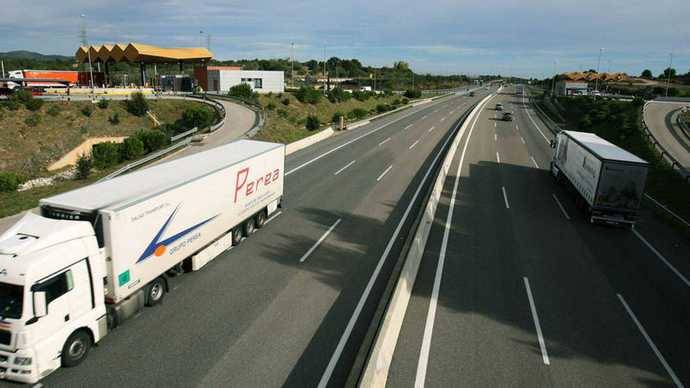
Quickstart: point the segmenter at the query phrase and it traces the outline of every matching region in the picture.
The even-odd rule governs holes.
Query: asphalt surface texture
[[[344,384],[381,293],[410,228],[418,204],[412,201],[422,184],[434,158],[462,114],[489,92],[483,89],[474,97],[455,95],[395,113],[323,141],[287,157],[283,212],[236,247],[222,254],[200,271],[181,276],[161,305],[147,309],[105,337],[79,367],[61,368],[41,381],[44,386],[199,386],[268,387],[340,386]]]
[[[676,114],[684,107],[690,106],[688,102],[683,103],[679,102],[660,102],[650,101],[646,106],[644,113],[644,119],[650,131],[666,152],[672,156],[683,166],[686,171],[690,171],[690,137],[679,126],[676,120]]]
[[[690,384],[690,304],[690,269],[688,240],[656,219],[646,205],[634,230],[587,224],[583,211],[575,207],[576,193],[556,183],[549,172],[551,133],[523,98],[519,85],[495,96],[480,113],[473,131],[468,130],[461,142],[448,177],[399,336],[387,380],[388,387],[513,386],[540,387],[597,387],[680,386]],[[494,106],[498,101],[514,113],[514,121],[497,121]],[[451,198],[456,197],[451,218],[449,214]],[[463,157],[464,144],[470,142]]]

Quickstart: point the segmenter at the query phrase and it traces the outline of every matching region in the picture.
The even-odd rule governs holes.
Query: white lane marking
[[[531,160],[535,166],[535,167],[540,168],[540,167],[533,156],[530,156]]]
[[[327,151],[296,167],[290,170],[285,172],[285,176],[289,175],[301,169],[326,156],[342,148],[376,132],[403,119],[420,112],[421,111],[414,111],[400,117],[394,120],[380,126],[372,130],[361,135]]]
[[[668,267],[686,286],[690,287],[690,281],[671,264],[668,260],[639,233],[636,229],[632,229],[633,233]]]
[[[427,116],[426,114],[424,115],[420,118],[420,120],[424,120]]]
[[[502,186],[502,191],[506,208],[509,209],[511,209],[510,208],[506,191],[504,186]]]
[[[571,219],[562,204],[554,193],[552,196],[556,202],[561,211],[567,220],[569,220]]]
[[[494,126],[496,129],[497,125],[497,123],[495,120],[494,122]]]
[[[404,126],[404,130],[406,130],[410,128],[415,124],[413,123],[411,124],[410,124],[405,127]]]
[[[381,173],[376,180],[377,182],[379,181],[392,169],[393,165],[389,165],[387,169]]]
[[[300,259],[299,262],[301,263],[305,261],[313,252],[326,238],[338,225],[341,221],[343,219],[338,219],[318,240]]]
[[[440,119],[441,122],[445,121],[447,117],[445,116]]]
[[[435,128],[435,126],[433,126],[429,128],[428,131],[428,132],[432,132]]]
[[[635,324],[659,360],[662,365],[673,381],[676,387],[685,387],[667,362],[642,325],[621,294],[617,294],[618,297],[628,314]]]
[[[389,136],[388,138],[384,140],[378,144],[379,147],[386,143],[387,142],[391,140],[391,139]]]
[[[437,162],[441,155],[441,151],[439,151],[434,158],[422,179],[393,233],[388,242],[357,304],[340,339],[318,384],[318,388],[326,388],[335,367],[339,359],[365,304],[374,285],[379,273],[400,233],[414,204]],[[449,142],[454,136],[448,136],[439,150],[443,150]],[[461,125],[458,123],[455,128],[456,129]]]
[[[519,131],[519,127],[517,124],[515,127],[517,131]]]
[[[497,142],[497,134],[494,134],[494,141]]]
[[[419,357],[415,381],[415,388],[423,388],[425,383],[426,374],[430,350],[431,339],[433,334],[433,329],[444,265],[446,252],[456,195],[458,187],[463,163],[467,148],[471,138],[472,133],[481,114],[477,114],[471,127],[459,161],[452,194],[446,221],[443,238],[433,285],[432,293],[426,318],[422,344]]]
[[[339,174],[346,169],[355,163],[356,160],[353,160],[346,165],[335,172],[334,175],[338,175]]]
[[[538,339],[542,354],[542,358],[545,365],[550,365],[550,361],[548,355],[537,312],[534,300],[530,286],[529,281],[527,277],[523,277],[523,279],[529,301],[531,311],[535,327],[537,333]]]
[[[534,120],[529,112],[529,108],[525,108],[525,112],[527,113],[528,117],[532,123],[542,136],[548,144],[549,143],[550,143],[549,139],[547,138],[541,130],[540,128]],[[523,97],[523,105],[524,103],[524,95]]]
[[[520,135],[520,139],[523,144],[527,144],[526,143],[523,137],[521,136]]]
[[[496,158],[498,163],[501,163],[499,152],[497,150],[496,154]]]
[[[667,207],[652,197],[645,193],[644,196],[673,216],[679,221],[689,227],[690,227],[690,222],[687,221],[674,212],[672,211]]]
[[[411,149],[413,148],[420,142],[421,138],[417,140],[407,148]]]
[[[283,211],[279,211],[265,221],[265,223],[269,223],[270,222],[283,213],[281,212]]]

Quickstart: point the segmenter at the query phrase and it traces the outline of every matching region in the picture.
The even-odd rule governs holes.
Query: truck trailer
[[[33,384],[61,366],[76,366],[87,356],[90,347],[101,340],[108,332],[144,307],[159,304],[177,275],[199,269],[219,254],[236,245],[263,225],[281,206],[283,193],[285,145],[247,140],[239,141],[41,200],[40,215],[29,212],[16,224],[0,236],[0,378]]]
[[[578,194],[577,205],[585,209],[589,222],[632,226],[636,222],[638,210],[644,190],[648,169],[648,162],[592,133],[569,131],[560,131],[552,143],[554,150],[553,158],[551,162],[551,172],[558,181],[567,181]]]

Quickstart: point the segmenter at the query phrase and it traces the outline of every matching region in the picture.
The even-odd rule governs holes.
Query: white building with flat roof
[[[258,93],[283,93],[285,88],[284,79],[284,71],[239,70],[215,69],[210,68],[207,72],[208,87],[208,91],[212,92],[227,93],[231,87],[244,83],[250,85],[252,90]]]

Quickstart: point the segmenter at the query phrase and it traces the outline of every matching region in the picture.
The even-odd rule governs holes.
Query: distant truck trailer
[[[9,72],[9,78],[23,80],[26,88],[47,87],[87,86],[91,86],[91,72],[85,71],[55,70],[28,70],[17,70]],[[103,85],[105,80],[104,73],[100,72],[93,72],[94,86]],[[37,81],[31,81],[32,79]]]
[[[590,223],[603,223],[633,226],[637,219],[637,214],[645,186],[648,169],[648,162],[592,133],[570,131],[561,131],[552,142],[554,152],[550,171],[558,181],[567,181],[579,195],[577,201],[578,207],[584,207]]]
[[[41,215],[29,213],[0,237],[0,378],[33,384],[61,366],[75,366],[85,358],[92,344],[97,343],[116,326],[148,305],[160,303],[176,275],[201,268],[211,260],[260,228],[281,205],[283,193],[285,145],[247,140],[239,140],[232,143],[52,197],[40,201]]]

